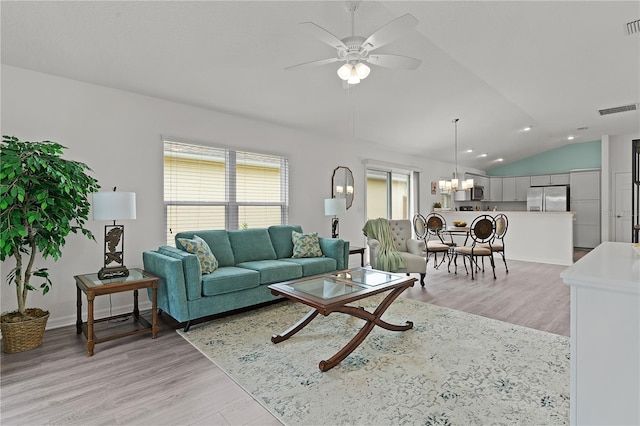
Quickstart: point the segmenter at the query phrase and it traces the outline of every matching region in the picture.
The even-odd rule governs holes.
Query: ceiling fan
[[[350,36],[340,39],[327,30],[312,22],[303,22],[298,25],[321,41],[336,49],[337,53],[336,57],[312,61],[291,66],[284,69],[300,67],[324,65],[336,62],[345,62],[337,71],[338,76],[349,84],[357,84],[369,75],[370,69],[366,63],[382,67],[413,70],[420,66],[421,60],[411,57],[393,54],[373,53],[373,51],[397,39],[404,33],[418,24],[418,20],[410,14],[406,14],[388,23],[367,38],[355,35],[355,25],[354,25],[356,5],[352,4],[347,7],[351,14],[351,24],[352,32]]]

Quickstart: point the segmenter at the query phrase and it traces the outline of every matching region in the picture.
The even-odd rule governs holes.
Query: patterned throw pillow
[[[198,258],[200,262],[202,274],[207,274],[213,272],[218,268],[219,264],[217,260],[211,251],[207,243],[202,239],[194,234],[193,239],[179,238],[178,240],[188,252],[195,254]]]
[[[317,233],[304,234],[292,230],[293,252],[292,258],[305,258],[322,257],[323,255],[322,250],[321,250]]]

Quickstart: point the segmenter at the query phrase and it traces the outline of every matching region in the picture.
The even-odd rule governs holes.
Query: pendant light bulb
[[[350,74],[347,81],[350,84],[354,85],[360,83],[360,79],[357,72],[355,67],[352,67],[351,70]]]
[[[361,62],[359,62],[355,65],[355,69],[356,71],[358,76],[361,80],[366,78],[369,74],[370,72],[370,68],[365,64]]]
[[[347,63],[344,63],[337,71],[337,73],[340,78],[345,81],[349,79],[352,69],[353,68],[351,64]]]

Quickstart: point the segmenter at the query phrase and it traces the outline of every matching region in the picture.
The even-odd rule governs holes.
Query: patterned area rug
[[[271,343],[270,337],[290,327],[310,309],[300,303],[286,302],[194,326],[188,333],[177,331],[286,425],[462,425],[519,424],[536,425],[569,423],[569,338],[399,297],[382,318],[390,323],[404,324],[406,320],[414,321],[414,328],[404,332],[394,332],[376,327],[360,346],[339,365],[324,374],[318,368],[319,361],[330,357],[355,335],[364,322],[339,313],[316,317],[307,327],[291,338],[278,344]],[[357,304],[372,312],[380,298],[360,300]]]

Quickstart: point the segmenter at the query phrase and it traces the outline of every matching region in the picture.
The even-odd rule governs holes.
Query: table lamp
[[[105,225],[104,254],[104,265],[98,273],[98,278],[102,280],[119,277],[125,277],[129,275],[129,271],[124,264],[124,225],[116,225],[116,220],[125,220],[136,219],[136,194],[132,192],[116,192],[114,187],[114,192],[98,192],[93,194],[93,220],[106,220],[113,221],[113,225]]]
[[[330,199],[325,199],[325,216],[333,216],[332,223],[332,238],[338,238],[339,220],[337,216],[338,215],[346,213],[346,202],[345,198],[332,198]]]

